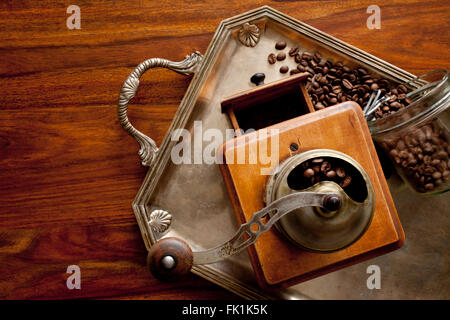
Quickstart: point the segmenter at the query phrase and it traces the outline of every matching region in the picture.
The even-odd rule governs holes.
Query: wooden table
[[[415,74],[419,74],[439,68],[449,68],[449,43],[448,32],[450,3],[446,1],[376,1],[381,10],[381,30],[369,30],[366,26],[366,8],[374,1],[218,1],[193,3],[189,1],[76,1],[81,10],[81,30],[68,30],[66,25],[68,1],[23,1],[5,0],[0,3],[0,78],[2,91],[0,105],[0,297],[9,299],[117,298],[179,299],[236,299],[234,295],[192,274],[183,282],[168,284],[152,279],[145,267],[145,249],[130,205],[146,173],[137,156],[138,144],[121,129],[117,118],[116,103],[122,82],[138,63],[150,57],[162,57],[176,61],[195,50],[204,53],[220,20],[266,4]],[[144,76],[139,92],[129,111],[130,121],[160,144],[190,80],[165,70],[155,70]],[[81,267],[81,290],[67,290],[67,267],[74,264]]]

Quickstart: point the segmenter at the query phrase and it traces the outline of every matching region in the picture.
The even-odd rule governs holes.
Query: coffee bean
[[[321,77],[321,79],[319,81],[320,84],[324,86],[323,87],[324,91],[326,87],[328,90],[326,91],[330,91],[329,90],[325,85],[329,83],[329,82],[326,77]]]
[[[271,65],[272,64],[276,63],[277,59],[276,60],[276,55],[274,53],[270,53],[272,54],[269,54],[268,59],[268,61]]]
[[[299,51],[299,48],[298,47],[294,47],[290,49],[288,54],[292,57],[297,55]]]
[[[440,179],[442,177],[442,173],[437,171],[433,173],[432,176],[434,179]]]
[[[313,57],[311,53],[307,52],[303,52],[301,56],[302,58],[303,59],[308,61],[312,59],[312,57]]]
[[[321,171],[322,173],[326,173],[331,170],[331,165],[328,161],[324,161],[321,165]]]
[[[315,107],[316,110],[320,110],[325,108],[325,107],[321,102],[317,102],[319,103],[316,103],[314,107]]]
[[[381,79],[378,81],[378,85],[381,87],[383,87],[383,88],[388,86],[389,82],[385,79]]]
[[[265,74],[263,73],[256,73],[251,77],[250,81],[258,86],[264,84]]]
[[[316,74],[315,73],[313,69],[309,67],[307,67],[306,70],[306,72],[310,73],[312,75]]]
[[[444,160],[448,158],[449,156],[448,151],[442,150],[439,151],[435,154],[438,159]]]
[[[332,179],[335,177],[336,177],[336,172],[333,170],[331,170],[326,173],[326,177]]]
[[[358,68],[357,70],[360,75],[363,76],[368,74],[366,73],[368,73],[366,69],[362,68]]]
[[[289,67],[287,66],[282,66],[282,68],[281,66],[279,70],[280,72],[281,73],[287,73],[289,71]]]
[[[427,190],[431,190],[434,189],[434,184],[432,183],[428,183],[423,187]]]
[[[290,70],[290,75],[298,74],[301,72],[297,69],[294,69]]]
[[[286,43],[285,41],[280,41],[275,44],[275,48],[278,50],[281,50],[285,48],[287,44]]]
[[[322,57],[319,53],[316,52],[313,57],[314,61],[317,63],[319,63],[321,61]]]
[[[305,170],[303,174],[305,178],[310,178],[314,176],[314,174],[315,174],[313,169],[309,168]]]
[[[283,52],[281,52],[277,54],[276,59],[279,61],[281,61],[285,59],[286,58],[286,54]]]
[[[407,93],[408,90],[407,89],[404,85],[401,84],[396,88],[403,93]]]
[[[352,180],[350,176],[346,176],[339,184],[342,188],[345,188],[349,186]]]
[[[319,66],[317,66],[314,68],[313,69],[316,74],[320,74],[318,73],[322,74],[323,72],[323,68]]]
[[[392,109],[397,110],[401,108],[401,104],[399,102],[395,101],[389,104],[390,108],[394,108]]]
[[[306,69],[303,65],[299,64],[298,66],[297,64],[297,69],[301,72],[305,72],[306,70]]]
[[[397,100],[397,96],[395,95],[391,95],[389,100],[387,101],[390,103],[395,102]]]
[[[355,83],[357,79],[357,78],[354,74],[350,74],[348,77],[348,80],[353,83]]]
[[[344,87],[348,90],[349,90],[353,89],[353,86],[349,80],[345,79],[341,81],[343,82],[342,83]]]
[[[346,175],[346,173],[344,169],[340,167],[339,166],[336,170],[336,173],[339,178],[344,178]]]
[[[409,153],[405,150],[401,150],[398,155],[400,158],[405,159],[408,157]]]

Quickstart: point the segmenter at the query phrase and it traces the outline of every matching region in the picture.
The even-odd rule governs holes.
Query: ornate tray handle
[[[118,104],[118,115],[121,126],[133,137],[136,139],[140,146],[138,154],[141,160],[142,166],[150,166],[154,160],[159,149],[156,145],[155,141],[142,133],[134,127],[130,122],[127,115],[127,109],[129,101],[136,95],[139,85],[139,79],[149,68],[163,67],[184,75],[189,75],[195,73],[198,69],[203,57],[200,53],[196,51],[190,55],[186,56],[184,60],[180,62],[174,62],[160,58],[151,58],[139,64],[133,72],[128,76],[123,85],[120,92]]]

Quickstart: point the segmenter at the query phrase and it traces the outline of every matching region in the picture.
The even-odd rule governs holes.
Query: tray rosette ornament
[[[118,112],[121,125],[140,144],[139,155],[142,165],[150,167],[132,206],[149,254],[147,261],[152,274],[161,279],[175,279],[190,271],[248,299],[290,299],[360,297],[368,294],[354,289],[354,282],[365,284],[367,276],[365,260],[379,256],[376,261],[400,272],[404,256],[382,255],[400,247],[404,240],[404,234],[362,111],[373,91],[412,80],[414,76],[400,69],[271,8],[264,6],[221,22],[205,54],[193,53],[178,63],[155,57],[144,61],[126,78],[119,97]],[[127,116],[128,104],[136,94],[142,74],[154,67],[163,67],[182,74],[195,74],[161,146],[132,126]],[[234,162],[234,155],[252,155],[252,150],[263,150],[265,155],[277,155],[264,162],[257,157],[255,162]],[[396,206],[409,198],[400,193]],[[372,297],[389,297],[379,293],[370,293]],[[327,290],[331,283],[336,284],[335,289]],[[407,287],[401,289],[408,296]]]

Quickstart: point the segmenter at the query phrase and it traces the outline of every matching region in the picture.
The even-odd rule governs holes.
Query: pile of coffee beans
[[[338,103],[349,101],[356,101],[362,108],[366,106],[372,93],[381,90],[381,97],[388,93],[392,98],[378,108],[374,115],[377,118],[381,118],[404,107],[410,103],[406,96],[407,88],[403,85],[394,86],[386,79],[373,76],[364,67],[353,69],[341,62],[335,62],[323,58],[319,52],[313,53],[305,51],[301,52],[299,47],[293,47],[288,51],[288,55],[298,64],[296,69],[289,70],[288,65],[282,65],[279,70],[282,73],[290,72],[290,75],[306,72],[309,73],[306,85],[309,94],[315,109],[320,110]],[[283,61],[287,58],[285,52],[279,52],[276,54],[271,52],[268,57],[268,62],[273,65],[278,61]],[[280,41],[275,44],[275,50],[284,50],[287,45],[285,41]]]
[[[400,167],[403,174],[417,191],[422,193],[431,191],[448,181],[450,174],[450,161],[449,157],[450,151],[450,144],[444,130],[437,125],[433,125],[427,124],[391,141],[386,141],[382,143],[382,147],[386,149],[394,162]]]
[[[287,179],[288,186],[294,190],[303,190],[321,181],[331,181],[335,182],[345,190],[349,196],[353,198],[357,201],[363,201],[367,195],[367,191],[364,180],[359,172],[347,162],[337,158],[329,157],[317,157],[304,162],[291,171]]]

